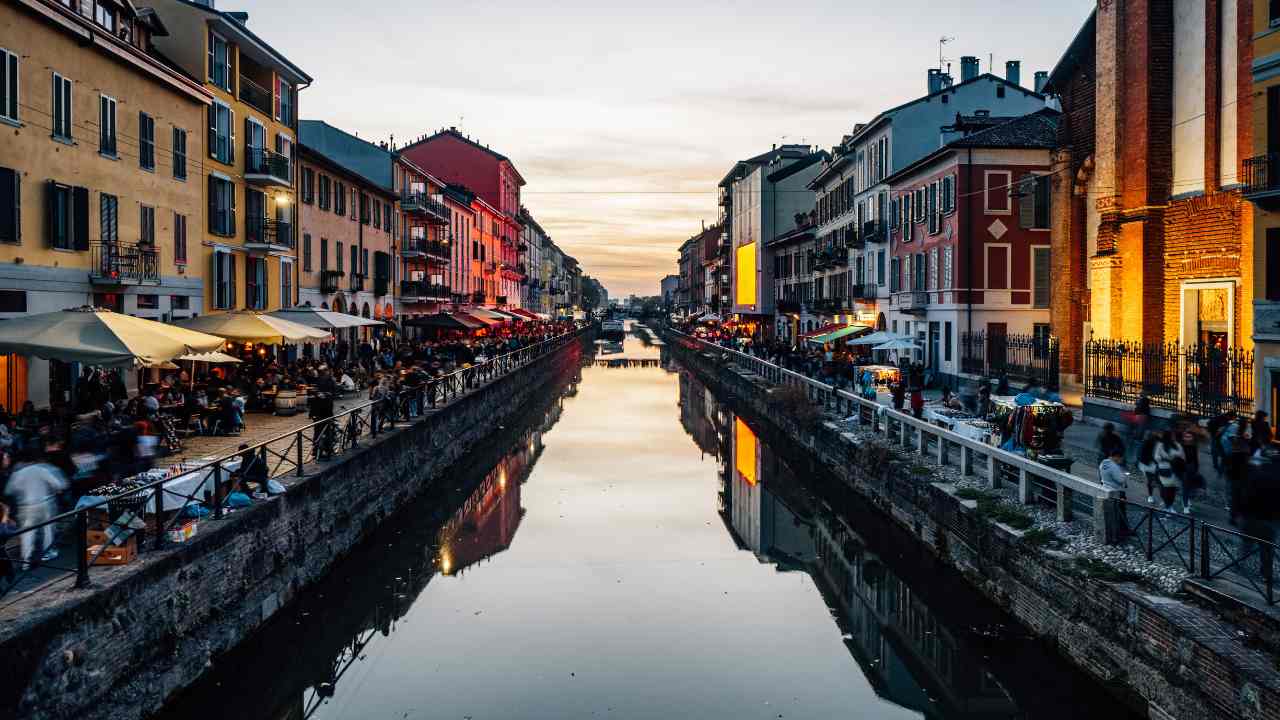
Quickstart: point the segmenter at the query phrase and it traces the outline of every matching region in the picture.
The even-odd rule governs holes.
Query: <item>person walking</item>
[[[1097,439],[1097,445],[1100,457],[1104,460],[1118,453],[1123,458],[1125,454],[1125,444],[1123,440],[1115,430],[1115,424],[1108,422],[1103,425],[1103,428]]]
[[[1155,462],[1160,485],[1160,494],[1165,510],[1172,513],[1178,493],[1182,486],[1182,478],[1186,464],[1181,444],[1176,440],[1172,431],[1166,430],[1161,436],[1154,449],[1153,455]]]
[[[27,445],[22,451],[20,464],[13,471],[6,486],[6,494],[16,500],[18,514],[24,530],[35,528],[51,519],[55,512],[57,495],[68,487],[67,479],[57,467],[42,460],[40,449],[35,445]],[[29,568],[54,559],[59,555],[54,546],[54,526],[50,523],[37,530],[22,533],[20,544],[22,562]]]
[[[1144,394],[1140,394],[1135,403],[1134,411],[1128,413],[1129,433],[1129,446],[1137,448],[1139,439],[1146,434],[1151,414],[1150,399]]]
[[[921,420],[924,406],[923,392],[920,386],[916,385],[911,389],[910,398],[910,404],[913,417]]]
[[[1239,525],[1238,518],[1242,518],[1249,509],[1244,507],[1249,460],[1252,450],[1250,445],[1248,421],[1244,418],[1239,418],[1236,423],[1224,431],[1222,439],[1226,455],[1225,466],[1230,495],[1230,503],[1227,509],[1231,525]]]
[[[1272,433],[1267,412],[1263,410],[1257,410],[1251,425],[1251,446],[1254,451],[1268,447],[1272,442]]]
[[[1138,450],[1137,463],[1139,471],[1143,473],[1148,492],[1147,503],[1154,504],[1156,489],[1159,484],[1158,477],[1158,468],[1155,458],[1155,451],[1158,441],[1154,433],[1149,433],[1142,442]]]
[[[1200,468],[1200,454],[1199,446],[1202,433],[1199,427],[1194,424],[1188,424],[1182,428],[1178,438],[1185,460],[1185,467],[1182,477],[1182,489],[1183,513],[1190,514],[1191,500],[1206,484]]]
[[[1228,412],[1220,414],[1208,421],[1207,428],[1210,444],[1211,458],[1214,470],[1221,478],[1224,468],[1226,455],[1222,441],[1222,433],[1233,424],[1234,414]]]

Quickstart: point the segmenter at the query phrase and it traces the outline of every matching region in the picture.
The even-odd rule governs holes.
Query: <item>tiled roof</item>
[[[1046,108],[1036,112],[1017,118],[958,139],[948,144],[947,148],[1040,148],[1051,149],[1056,146],[1061,113],[1056,110]]]

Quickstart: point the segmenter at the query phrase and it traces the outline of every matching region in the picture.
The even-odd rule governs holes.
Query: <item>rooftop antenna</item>
[[[944,45],[957,39],[952,36],[944,36],[946,35],[940,37],[938,42],[939,48],[939,71],[943,71],[946,60],[944,56]]]

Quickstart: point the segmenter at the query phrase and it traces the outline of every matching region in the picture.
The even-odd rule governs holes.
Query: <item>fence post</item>
[[[1059,484],[1057,487],[1056,510],[1057,519],[1062,522],[1069,522],[1073,517],[1073,511],[1072,504],[1074,491],[1070,488],[1064,485]]]
[[[961,477],[969,477],[972,473],[972,450],[966,445],[961,445],[960,468]]]
[[[163,525],[163,519],[165,511],[163,482],[156,487],[155,504],[155,523],[156,535],[154,544],[155,550],[160,550],[163,545],[164,532]]]
[[[938,435],[937,438],[936,458],[940,467],[945,467],[947,463],[947,443],[945,439],[942,435]]]
[[[1200,574],[1202,578],[1208,580],[1211,575],[1210,562],[1209,539],[1210,528],[1207,523],[1201,523],[1200,564]]]
[[[302,453],[303,433],[300,429],[297,433],[298,439],[293,443],[298,446],[297,459],[296,463],[298,468],[298,477],[302,477]]]
[[[1018,498],[1020,503],[1029,505],[1032,501],[1031,477],[1025,468],[1019,467],[1018,488]]]
[[[77,569],[76,588],[85,588],[89,586],[89,565],[87,535],[88,527],[88,507],[77,513],[75,525],[77,556]]]
[[[1147,508],[1147,533],[1145,554],[1146,560],[1150,561],[1153,557],[1153,527],[1155,523],[1155,513],[1151,508]]]
[[[214,505],[213,512],[213,518],[218,519],[223,518],[223,503],[221,499],[222,475],[222,466],[221,461],[216,461],[213,470],[213,501]]]
[[[998,472],[998,462],[995,457],[994,453],[988,452],[987,455],[988,479],[992,490],[997,489],[1002,485]]]

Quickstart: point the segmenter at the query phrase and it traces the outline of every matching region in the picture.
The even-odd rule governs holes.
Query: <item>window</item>
[[[344,269],[344,265],[343,244],[338,240],[335,244],[336,272],[343,273]]]
[[[276,80],[276,119],[284,125],[292,127],[294,123],[293,112],[293,90],[292,86],[283,82],[277,75]]]
[[[1269,27],[1273,27],[1280,26],[1280,0],[1269,0],[1269,11],[1268,15],[1269,21]]]
[[[187,170],[186,166],[187,156],[187,134],[186,130],[174,127],[172,131],[172,156],[173,176],[175,179],[184,180],[187,178]]]
[[[948,246],[943,249],[943,266],[942,289],[949,289],[953,287],[953,247]]]
[[[140,207],[140,219],[139,242],[144,245],[155,246],[155,208],[144,205]]]
[[[137,308],[140,310],[159,310],[159,295],[155,294],[139,294],[135,296],[136,298]]]
[[[236,219],[235,186],[230,180],[210,174],[209,181],[209,232],[213,234],[228,237],[234,236],[236,232]]]
[[[1265,239],[1265,267],[1264,285],[1265,301],[1280,301],[1280,228],[1267,228]],[[0,189],[3,189],[3,176],[0,174]],[[0,233],[3,233],[3,227],[0,227]]]
[[[306,204],[314,204],[314,170],[310,168],[303,168],[302,173],[302,201]]]
[[[953,325],[951,321],[946,321],[944,324],[944,361],[950,362],[952,359],[952,343]]]
[[[246,308],[260,310],[266,309],[268,301],[268,287],[267,262],[266,258],[256,257],[247,257],[245,262],[246,278]]]
[[[173,251],[175,264],[180,265],[187,265],[187,216],[176,212],[174,214],[174,228],[173,233],[174,247]]]
[[[319,190],[318,207],[322,210],[328,210],[330,207],[331,196],[330,192],[330,180],[328,176],[320,174],[318,179],[319,181]]]
[[[363,248],[361,251],[361,270],[360,272],[362,277],[369,277],[369,249]]]
[[[889,278],[890,292],[899,292],[901,285],[901,258],[897,257],[893,257],[890,262],[890,273]]]
[[[54,72],[52,90],[53,126],[52,133],[54,138],[68,141],[72,139],[72,81]]]
[[[1011,173],[1007,171],[985,171],[984,176],[985,187],[984,192],[985,210],[987,214],[1009,214],[1011,210],[1010,188],[1011,180]]]
[[[100,193],[100,240],[104,243],[118,243],[118,197],[110,194]]]
[[[208,107],[209,124],[208,131],[209,156],[225,164],[233,164],[235,156],[234,111],[227,105],[216,101]]]
[[[1033,296],[1031,301],[1034,306],[1040,308],[1049,308],[1049,284],[1052,279],[1052,273],[1049,262],[1051,256],[1047,247],[1032,247],[1031,252],[1031,272]]]
[[[113,157],[117,156],[117,123],[116,119],[117,101],[109,96],[100,95],[100,104],[99,131],[100,138],[99,153]]]
[[[236,308],[236,284],[235,280],[236,268],[236,256],[228,251],[216,250],[213,255],[214,270],[213,274],[214,282],[214,304],[217,309],[230,310]]]
[[[88,234],[88,189],[83,187],[74,187],[48,181],[46,195],[48,224],[47,235],[49,247],[66,250],[85,250],[89,249]]]
[[[986,288],[994,290],[1009,290],[1008,276],[1009,274],[1008,261],[1009,246],[1005,245],[988,245],[986,249],[987,264],[986,271]]]
[[[312,239],[310,233],[304,233],[302,238],[303,244],[303,272],[309,272],[312,270]]]
[[[275,150],[277,154],[285,159],[287,176],[291,181],[293,176],[292,167],[294,154],[293,149],[293,141],[290,137],[277,133],[275,140]]]
[[[1036,229],[1049,229],[1049,179],[1047,175],[1027,175],[1019,183],[1017,194],[1019,201],[1019,223],[1021,228]]]
[[[359,248],[353,244],[350,247],[350,273],[353,283],[361,274],[361,267],[359,261]]]
[[[115,17],[113,9],[99,0],[95,0],[94,19],[96,23],[110,32],[114,33],[115,29]]]
[[[289,260],[281,259],[280,268],[280,306],[283,308],[292,307],[293,303],[293,262]]]
[[[139,113],[139,164],[143,170],[155,170],[155,119],[145,113]]]
[[[335,215],[344,216],[346,213],[347,198],[345,184],[339,181],[335,183],[334,208]]]
[[[15,54],[0,47],[0,118],[15,123],[19,121],[19,57]]]
[[[19,243],[21,239],[21,175],[18,171],[7,168],[0,168],[0,242],[7,243]]]
[[[228,92],[231,92],[231,49],[227,42],[222,38],[211,31],[209,35],[208,49],[209,80],[218,87]]]
[[[928,230],[930,234],[937,234],[940,230],[940,223],[941,215],[939,199],[939,183],[935,182],[928,185],[927,200]]]
[[[182,310],[190,310],[190,296],[182,295],[170,295],[170,308],[175,311]]]
[[[1001,84],[997,84],[996,89],[996,98],[1005,98],[1005,87]]]
[[[884,250],[877,251],[876,260],[876,271],[877,285],[882,286],[885,284],[885,277],[886,273],[885,262],[886,255]]]
[[[955,210],[955,175],[944,177],[942,182],[943,192],[943,212],[949,213]]]

